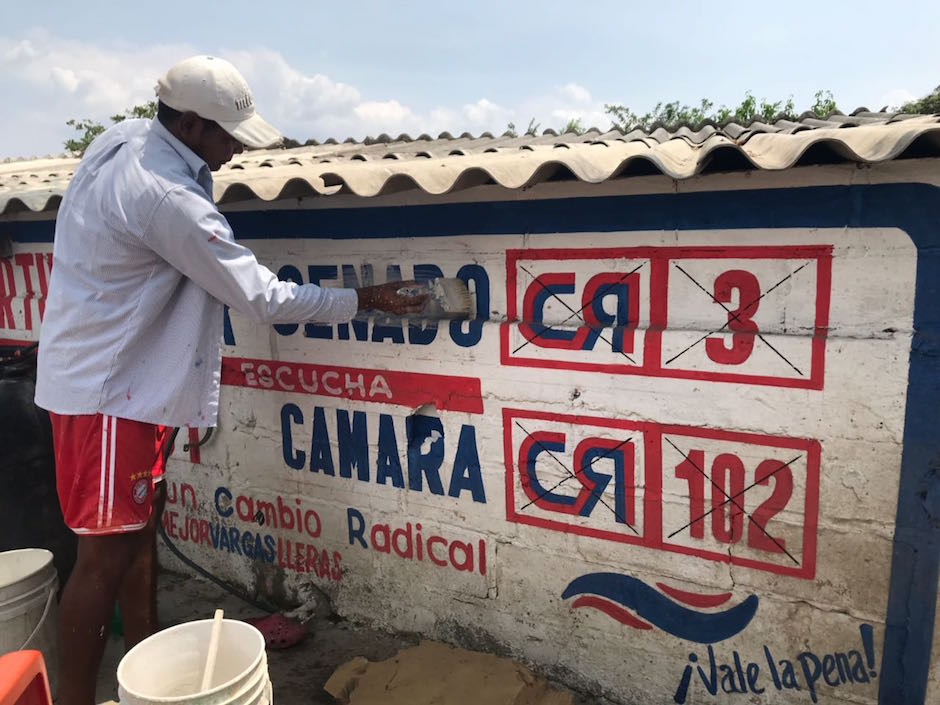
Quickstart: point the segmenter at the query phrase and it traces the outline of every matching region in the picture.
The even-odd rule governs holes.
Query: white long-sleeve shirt
[[[52,272],[40,338],[35,400],[38,406],[60,414],[104,414],[164,425],[210,426],[216,423],[219,397],[223,303],[256,322],[344,322],[354,317],[359,303],[356,291],[282,282],[246,248],[236,243],[231,228],[212,200],[212,176],[205,162],[155,120],[126,120],[97,137],[78,166],[59,209],[56,225]]]

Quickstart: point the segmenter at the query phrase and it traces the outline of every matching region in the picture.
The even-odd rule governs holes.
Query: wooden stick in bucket
[[[212,627],[206,662],[201,685],[200,693],[207,691],[209,689],[212,678],[216,660],[218,649],[223,616],[223,610],[218,608],[215,612]]]

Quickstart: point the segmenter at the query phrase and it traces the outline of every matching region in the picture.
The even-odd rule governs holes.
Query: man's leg
[[[165,481],[160,481],[154,489],[153,512],[147,525],[139,534],[140,541],[133,561],[120,587],[118,598],[123,623],[125,647],[128,651],[135,645],[157,631],[156,583],[157,579],[156,535],[158,523],[161,519],[166,497]]]
[[[59,607],[60,625],[60,670],[57,705],[94,705],[97,677],[107,636],[108,625],[116,598],[126,573],[134,560],[140,541],[139,531],[119,534],[94,536],[79,536],[77,562],[63,592]]]
[[[60,641],[61,649],[58,705],[94,705],[96,684],[112,611],[129,573],[139,576],[128,583],[131,638],[138,638],[155,624],[153,603],[155,531],[163,505],[163,488],[155,493],[151,478],[162,472],[161,439],[166,434],[161,427],[99,414],[64,416],[50,412],[57,469],[57,488],[66,524],[79,533],[77,561],[60,600]],[[138,557],[142,552],[145,556],[137,569]]]

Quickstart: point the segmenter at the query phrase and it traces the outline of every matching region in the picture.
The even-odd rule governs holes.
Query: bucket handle
[[[53,600],[55,599],[56,591],[52,586],[50,586],[49,593],[44,610],[35,628],[20,648],[19,650],[24,650],[30,643],[39,631],[49,613]]]

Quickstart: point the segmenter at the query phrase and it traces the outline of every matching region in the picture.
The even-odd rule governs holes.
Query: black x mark
[[[740,322],[739,316],[734,313],[723,303],[717,300],[714,295],[705,288],[677,263],[675,263],[676,268],[688,278],[714,302],[720,305],[729,314],[729,319],[719,328],[707,333],[665,362],[664,365],[668,365],[687,352],[704,340],[728,327],[733,320]],[[740,307],[739,311],[746,311],[763,299],[763,298],[811,263],[806,262],[760,295],[746,306]],[[761,333],[757,331],[755,335],[802,377],[802,372],[788,359],[770,343],[764,337]]]
[[[568,321],[575,317],[579,317],[583,311],[597,300],[606,295],[612,288],[643,267],[646,262],[641,262],[635,268],[621,276],[618,280],[607,285],[600,290],[591,300],[576,311],[556,294],[550,290],[531,272],[523,266],[519,265],[521,269],[553,297],[572,313],[561,322],[546,327],[533,337],[528,339],[512,351],[513,355],[531,342],[548,331],[564,325]],[[634,360],[622,351],[618,351],[632,364],[636,364]],[[602,335],[598,334],[599,338],[613,348],[613,344]]]
[[[608,457],[613,452],[632,440],[632,438],[628,438],[614,447],[608,450],[602,455],[594,459],[574,473],[549,449],[544,446],[539,440],[535,441],[541,449],[547,453],[559,465],[569,474],[563,479],[537,497],[521,507],[520,511],[524,510],[549,494],[561,485],[571,479],[576,479],[577,475],[591,467],[595,461]],[[621,516],[611,507],[606,503],[595,487],[590,496],[594,497],[615,516],[618,521],[628,526],[634,534],[639,535],[635,528]],[[531,435],[519,422],[515,421],[516,425],[525,433],[528,439]]]
[[[744,509],[744,508],[734,500],[756,484],[756,482],[749,487],[733,496],[729,496],[727,492],[711,478],[708,477],[707,473],[696,465],[691,459],[689,455],[684,453],[667,437],[662,437],[678,452],[707,480],[724,495],[728,499],[719,506],[723,506],[729,502],[739,509],[748,519],[752,523],[763,533],[784,553],[798,566],[801,564],[787,551],[785,547],[748,513]],[[709,512],[669,535],[670,538],[679,532],[711,513]],[[784,467],[789,465],[802,456],[798,456],[785,465],[774,471],[775,473]],[[712,511],[719,507],[714,507]]]
[[[756,481],[739,492],[730,497],[720,504],[713,507],[708,511],[668,535],[668,538],[672,538],[679,533],[693,524],[705,518],[714,512],[745,493],[756,485],[761,484],[781,470],[788,467],[797,460],[803,457],[799,455],[782,465],[764,477],[760,482]]]

